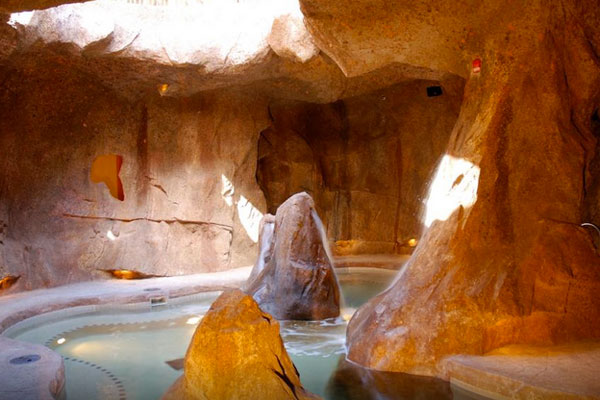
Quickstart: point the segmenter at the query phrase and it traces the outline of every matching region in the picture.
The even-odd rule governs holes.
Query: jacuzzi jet
[[[36,354],[31,354],[33,355],[27,355],[14,358],[10,360],[10,364],[16,365],[20,365],[33,363],[38,361],[42,358],[40,356]]]
[[[154,297],[150,298],[150,304],[153,308],[155,306],[166,305],[167,303],[167,298],[163,296],[158,296],[160,297]]]

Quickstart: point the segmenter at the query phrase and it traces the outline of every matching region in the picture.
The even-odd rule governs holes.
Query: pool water
[[[63,311],[55,318],[48,314],[22,322],[6,331],[5,335],[20,340],[47,345],[65,358],[66,380],[66,395],[69,400],[119,399],[144,400],[159,399],[172,383],[181,375],[182,371],[173,368],[166,362],[182,358],[199,321],[219,294],[214,292],[192,296],[184,301],[169,302],[165,305],[152,307],[145,305],[115,307],[69,315]],[[345,334],[347,323],[343,317],[321,321],[281,321],[281,333],[287,349],[300,374],[302,383],[306,389],[327,399],[338,399],[332,378],[345,356]],[[338,270],[338,276],[345,302],[341,315],[351,315],[354,309],[387,287],[395,275],[395,271],[361,268]]]

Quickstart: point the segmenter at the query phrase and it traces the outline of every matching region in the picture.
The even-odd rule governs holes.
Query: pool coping
[[[169,277],[161,277],[138,280],[108,280],[84,282],[49,288],[15,293],[0,297],[0,336],[9,327],[21,321],[40,314],[81,306],[112,304],[118,305],[147,302],[160,297],[171,299],[211,291],[216,291],[239,287],[245,282],[251,271],[251,267],[244,267],[221,272]]]

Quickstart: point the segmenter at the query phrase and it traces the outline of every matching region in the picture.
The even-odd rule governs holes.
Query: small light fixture
[[[108,239],[112,241],[116,240],[116,236],[114,234],[111,230],[108,230],[106,235]]]
[[[407,242],[409,247],[415,247],[417,245],[418,241],[416,238],[412,238]]]
[[[161,84],[158,87],[159,94],[162,96],[165,95],[169,88],[169,85],[165,83]]]
[[[200,321],[201,318],[199,317],[190,317],[186,322],[186,324],[191,325],[197,325]]]
[[[154,277],[157,275],[147,274],[138,271],[125,269],[102,269],[101,271],[105,272],[109,274],[113,277],[119,279],[131,280],[140,279],[144,279]]]
[[[20,276],[7,275],[7,276],[2,277],[0,280],[0,290],[6,290],[10,288],[12,286],[19,280]]]
[[[472,72],[476,74],[480,73],[481,71],[482,62],[480,58],[477,58],[473,60],[472,65]]]
[[[63,337],[62,337],[57,340],[57,344],[61,345],[65,343],[66,341],[67,340]]]

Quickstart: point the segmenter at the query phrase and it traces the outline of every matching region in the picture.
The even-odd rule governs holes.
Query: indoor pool
[[[173,300],[167,300],[166,304],[152,306],[146,303],[120,306],[85,306],[42,315],[24,321],[8,329],[4,335],[20,340],[44,344],[64,356],[66,373],[66,395],[68,399],[134,399],[141,400],[158,399],[181,374],[176,362],[168,363],[183,357],[197,324],[220,292],[210,292]],[[287,349],[298,370],[305,388],[327,399],[348,398],[345,387],[340,387],[335,378],[344,362],[346,320],[341,317],[322,321],[282,321],[281,333]],[[386,288],[395,275],[395,271],[367,268],[339,269],[338,275],[345,303],[342,315],[347,316],[368,299]]]

